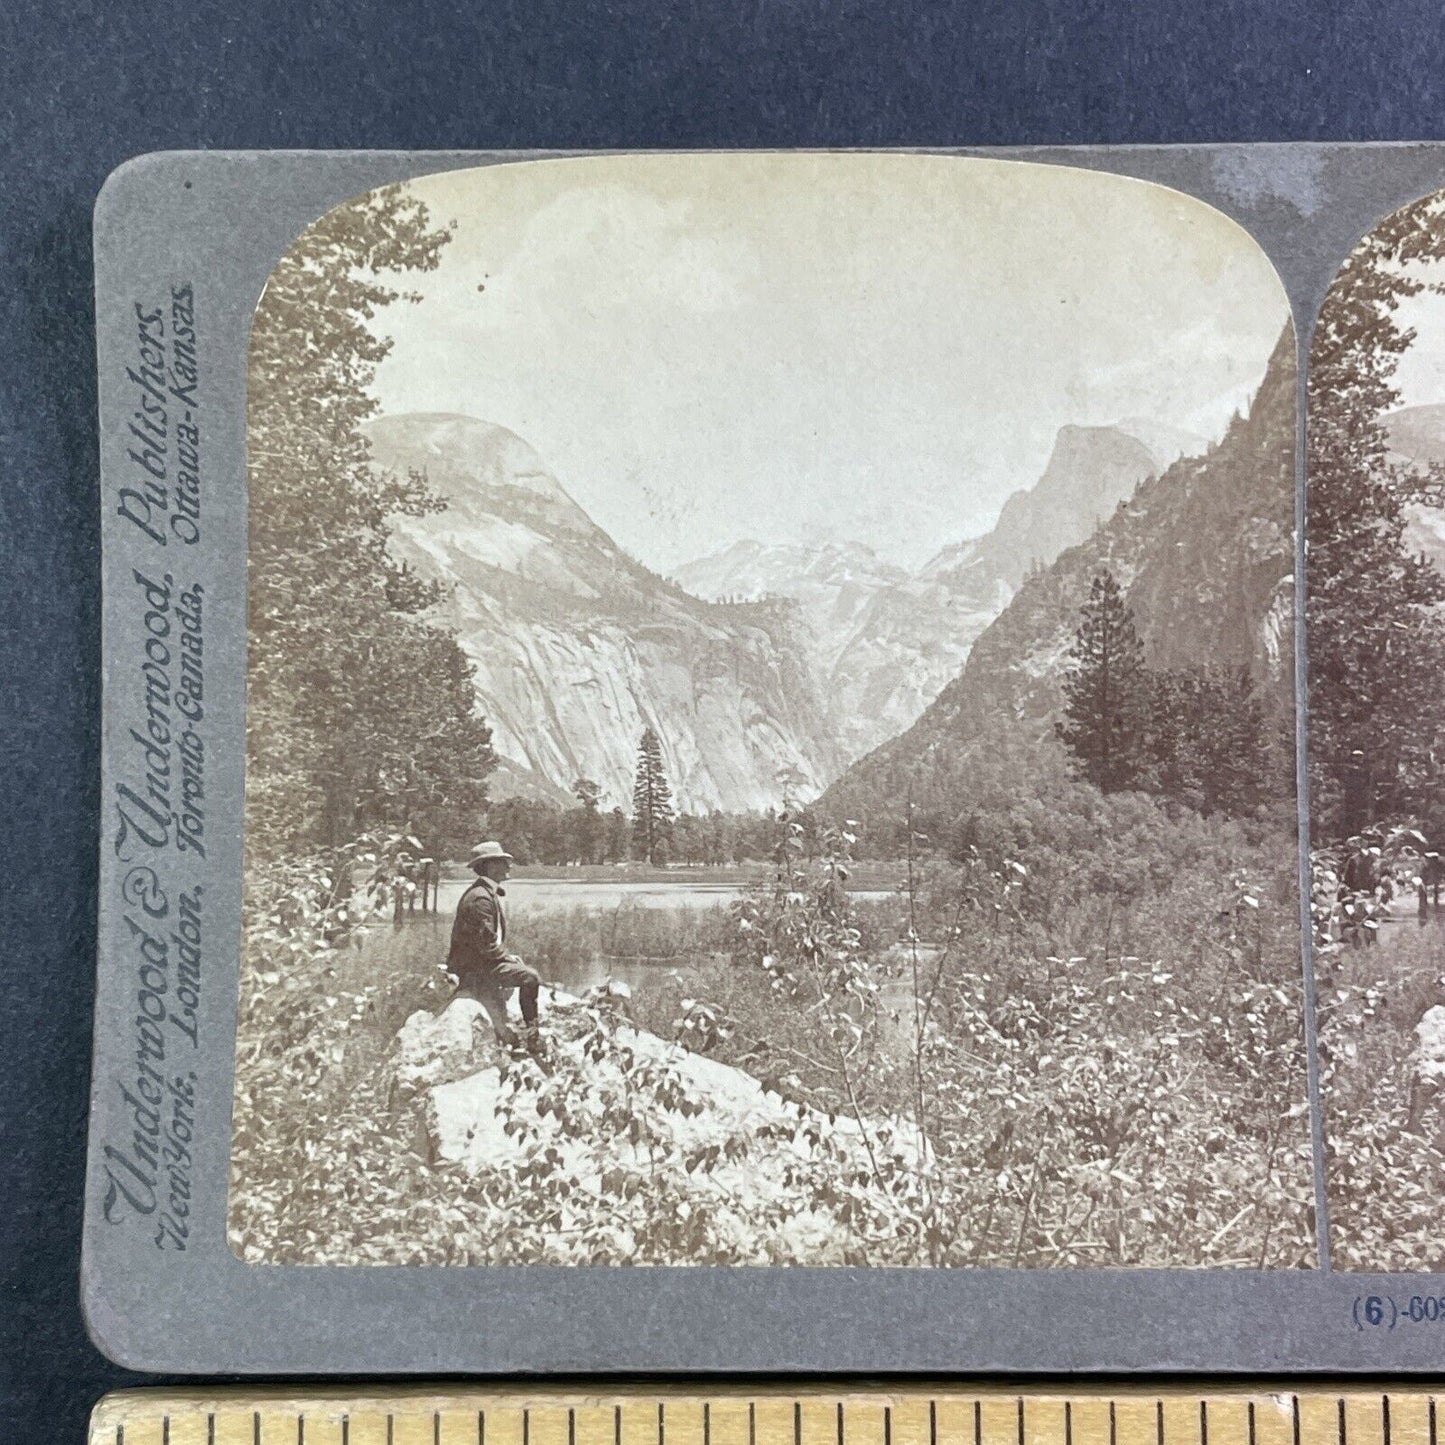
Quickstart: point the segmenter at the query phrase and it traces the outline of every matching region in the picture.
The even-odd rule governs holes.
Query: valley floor
[[[515,945],[561,989],[543,992],[547,1066],[500,1054],[462,1003],[443,1011],[452,990],[442,971],[455,885],[444,885],[441,913],[375,925],[360,942],[246,970],[239,1041],[230,1239],[241,1258],[278,1263],[733,1263],[1299,1267],[1313,1264],[1310,1170],[1297,1016],[1287,992],[1250,979],[1249,947],[1216,946],[1187,988],[1143,949],[1177,927],[1176,900],[1155,897],[1110,918],[1103,953],[1028,962],[1003,955],[1008,940],[969,929],[959,942],[934,913],[916,950],[907,943],[910,911],[902,895],[854,899],[859,991],[835,1006],[746,952],[744,923],[767,899],[732,885],[700,906],[692,873],[685,906],[648,906],[631,897],[599,908],[569,903],[604,884],[520,879],[515,900]],[[1257,1023],[1222,1043],[1198,1005],[1236,992]],[[958,986],[915,1009],[928,978],[948,972]],[[1278,1074],[1253,1081],[1241,1049]]]

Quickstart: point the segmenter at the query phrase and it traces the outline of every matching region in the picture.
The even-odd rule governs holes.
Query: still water
[[[584,908],[609,911],[624,906],[648,908],[715,908],[727,906],[744,893],[743,885],[688,882],[654,882],[511,878],[504,884],[509,920],[518,923],[528,913],[559,909]],[[442,881],[439,892],[440,913],[450,917],[467,885],[467,881]]]
[[[656,986],[660,978],[675,972],[687,979],[696,965],[706,961],[673,958],[653,960],[616,956],[628,951],[626,918],[635,911],[674,910],[723,911],[746,891],[746,884],[680,881],[583,880],[511,878],[505,883],[509,947],[540,969],[546,982],[577,994],[610,978],[622,979],[635,992]],[[378,921],[360,943],[358,963],[373,973],[415,972],[418,978],[429,976],[447,954],[453,917],[467,881],[443,880],[439,889],[437,913],[408,915],[399,925]],[[622,925],[615,952],[607,955],[584,947],[564,956],[538,957],[529,946],[529,925],[553,915],[582,912],[621,917]],[[852,896],[862,899],[887,898],[888,893],[859,891]]]
[[[537,942],[531,926],[550,915],[586,912],[623,918],[621,948],[626,948],[626,918],[637,910],[724,910],[744,892],[743,885],[693,882],[653,882],[513,878],[505,883],[509,947],[538,968],[547,983],[578,994],[610,978],[622,979],[635,992],[655,987],[659,978],[675,971],[686,977],[691,971],[687,960],[670,959],[662,962],[603,956],[587,948],[541,959],[528,944]],[[454,913],[468,882],[443,879],[439,889],[437,913],[408,915],[398,924],[377,920],[359,942],[356,962],[373,978],[407,972],[420,979],[430,977],[447,954]]]

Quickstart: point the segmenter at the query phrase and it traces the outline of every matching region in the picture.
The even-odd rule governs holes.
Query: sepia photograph
[[[1314,950],[1332,1265],[1343,1270],[1400,1271],[1445,1268],[1445,1243],[1439,1224],[1445,1193],[1445,919],[1441,906],[1445,848],[1445,193],[1434,193],[1393,213],[1361,240],[1333,281],[1320,314],[1310,353],[1307,468],[1309,759]]]
[[[227,1235],[242,1261],[286,1265],[668,1265],[1310,1269],[1319,1264],[1306,1052],[1295,696],[1296,340],[1284,288],[1262,249],[1220,210],[1160,185],[1060,165],[914,154],[658,154],[527,161],[449,171],[366,192],[322,215],[281,256],[257,304],[249,351],[246,862]],[[1445,208],[1432,201],[1385,223],[1342,272],[1313,345],[1310,501],[1311,783],[1317,959],[1332,1168],[1356,1190],[1336,1251],[1366,1268],[1410,1267],[1441,1196],[1445,812],[1432,814],[1445,521]]]

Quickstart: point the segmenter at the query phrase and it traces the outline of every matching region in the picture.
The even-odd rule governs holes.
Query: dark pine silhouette
[[[656,866],[666,861],[673,820],[675,815],[671,791],[663,767],[660,740],[654,728],[645,728],[640,741],[633,797],[633,848],[636,856]]]
[[[1058,735],[1072,751],[1084,776],[1106,793],[1132,786],[1139,775],[1148,699],[1141,642],[1130,610],[1109,570],[1095,575],[1070,654],[1069,667],[1064,677],[1065,717],[1057,725]]]

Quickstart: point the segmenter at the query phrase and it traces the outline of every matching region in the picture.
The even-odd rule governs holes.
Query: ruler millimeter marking
[[[123,1391],[105,1397],[92,1414],[89,1445],[1438,1445],[1436,1396],[1431,1391],[1260,1387],[1162,1391],[1141,1387],[1023,1391],[999,1388],[767,1389],[683,1387],[586,1393],[573,1389],[519,1391],[383,1389],[359,1392],[259,1390]]]

